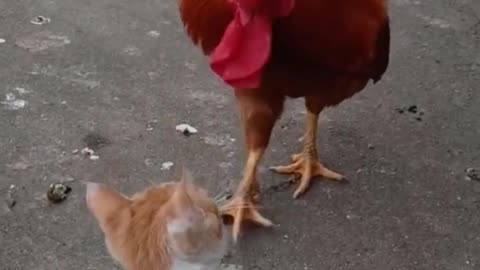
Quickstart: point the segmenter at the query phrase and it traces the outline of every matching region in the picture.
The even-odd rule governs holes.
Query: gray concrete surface
[[[180,164],[186,164],[196,175],[198,182],[215,194],[234,187],[240,178],[244,160],[243,144],[232,93],[211,74],[205,60],[186,38],[180,25],[175,0],[134,1],[120,0],[0,0],[0,51],[0,243],[0,270],[115,269],[106,252],[100,233],[85,207],[82,180],[108,183],[127,193],[138,191],[151,183],[176,179]],[[300,146],[297,140],[303,132],[303,108],[301,101],[292,101],[275,131],[272,142],[259,174],[264,192],[264,214],[280,225],[272,230],[251,229],[224,261],[250,269],[344,269],[367,270],[377,269],[466,270],[480,269],[480,182],[466,178],[466,168],[480,168],[480,3],[476,0],[390,0],[393,34],[391,64],[383,81],[322,115],[320,147],[322,160],[328,165],[346,174],[351,180],[347,186],[319,180],[298,202],[291,199],[293,187],[280,185],[288,178],[269,173],[265,167],[285,162]],[[84,146],[83,138],[90,134],[98,134],[108,139],[109,144],[97,150],[100,160],[93,161],[71,152]],[[44,197],[50,183],[68,180],[73,190],[68,200],[58,205],[49,205]],[[198,128],[199,133],[187,138],[176,132],[175,125],[186,122]],[[29,23],[38,14],[52,19],[49,24],[37,25]],[[170,170],[161,170],[161,164],[167,161],[176,163]],[[417,105],[417,114],[398,109]],[[17,205],[8,207],[13,197]]]

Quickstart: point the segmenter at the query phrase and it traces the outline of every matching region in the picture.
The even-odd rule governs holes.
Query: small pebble
[[[172,162],[169,161],[162,163],[161,168],[161,170],[170,170],[170,168],[175,164]]]
[[[480,181],[480,177],[479,173],[476,169],[472,168],[467,168],[465,171],[467,176],[469,180]]]
[[[187,136],[198,133],[198,130],[195,128],[187,124],[180,124],[176,126],[176,130],[181,132],[186,136]]]
[[[6,203],[8,208],[12,208],[16,205],[17,201],[15,199],[13,195],[14,190],[16,187],[17,186],[13,185],[14,184],[10,185],[9,189],[6,196]]]
[[[75,155],[79,153],[79,150],[78,149],[74,149],[72,152],[73,155]]]
[[[42,25],[48,23],[50,23],[50,18],[47,18],[43,16],[38,16],[36,17],[30,21],[32,24],[37,25]]]
[[[81,150],[81,154],[86,155],[92,155],[94,154],[94,150],[91,149],[87,147],[86,147]]]
[[[160,34],[158,31],[152,30],[148,32],[148,35],[152,37],[157,38],[161,35]]]
[[[157,120],[154,120],[150,121],[147,125],[147,131],[151,131],[154,130],[155,127],[158,121]]]
[[[410,105],[412,106],[409,106],[407,110],[411,113],[417,113],[418,109],[419,108],[415,105]]]
[[[152,160],[147,158],[147,159],[144,160],[144,164],[147,166],[152,166],[154,163]]]
[[[6,42],[6,40],[2,38],[0,38],[0,44],[2,44]]]
[[[97,155],[90,155],[89,158],[91,160],[99,160],[100,157]]]
[[[47,192],[47,198],[50,202],[55,203],[59,203],[65,200],[72,189],[68,186],[61,183],[53,183],[55,184],[51,184]]]
[[[368,149],[372,150],[376,148],[375,147],[373,144],[368,144]]]

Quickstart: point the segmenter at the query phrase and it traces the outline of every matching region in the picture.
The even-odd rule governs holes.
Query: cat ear
[[[182,168],[182,176],[180,182],[176,186],[174,193],[170,199],[176,213],[176,214],[180,214],[185,211],[193,207],[193,203],[188,191],[193,179],[191,174],[186,168]]]
[[[187,186],[193,185],[194,181],[194,179],[192,173],[184,166],[183,165],[182,172],[182,176],[180,180],[180,183],[184,183],[187,188],[189,187]]]
[[[88,207],[90,211],[99,223],[103,231],[109,228],[105,227],[108,226],[107,221],[113,216],[119,212],[117,211],[124,209],[130,205],[131,201],[127,198],[121,194],[109,188],[97,183],[93,183],[89,182],[86,189],[86,199]]]
[[[168,229],[169,233],[179,233],[184,232],[190,228],[201,215],[200,211],[195,205],[189,193],[189,189],[193,178],[191,174],[187,169],[183,168],[182,173],[182,177],[179,183],[176,184],[175,190],[170,200],[170,206],[174,214],[172,218],[168,224]]]

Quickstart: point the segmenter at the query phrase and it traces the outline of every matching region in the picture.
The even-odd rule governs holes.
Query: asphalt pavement
[[[116,269],[105,249],[100,231],[86,209],[82,181],[94,181],[109,184],[130,195],[151,184],[177,179],[183,164],[194,173],[198,183],[215,195],[234,189],[241,178],[245,152],[233,93],[211,73],[206,60],[187,38],[179,20],[176,0],[131,1],[123,0],[0,0],[0,270]],[[262,213],[279,225],[272,229],[250,228],[224,260],[250,270],[350,269],[355,270],[480,270],[480,72],[480,2],[476,0],[391,0],[392,45],[390,67],[381,82],[322,114],[319,135],[320,156],[326,165],[349,176],[349,185],[317,180],[306,195],[296,201],[291,198],[294,187],[285,183],[288,177],[271,174],[266,167],[289,162],[289,155],[301,149],[299,139],[304,129],[304,108],[301,100],[291,100],[275,129],[270,146],[258,173],[263,193]],[[66,182],[72,189],[67,200],[57,205],[50,205],[44,197],[49,185],[56,182]],[[187,137],[175,129],[182,122],[195,127],[199,133]],[[94,159],[79,152],[87,146],[94,150]]]

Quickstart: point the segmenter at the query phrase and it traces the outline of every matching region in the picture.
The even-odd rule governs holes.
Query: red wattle
[[[212,70],[224,80],[229,85],[237,89],[254,89],[260,86],[263,70],[271,54],[272,30],[272,17],[287,16],[293,9],[295,0],[277,0],[277,2],[263,2],[268,0],[230,0],[234,3],[235,9],[235,15],[233,21],[228,25],[221,41],[210,57],[210,63]]]

